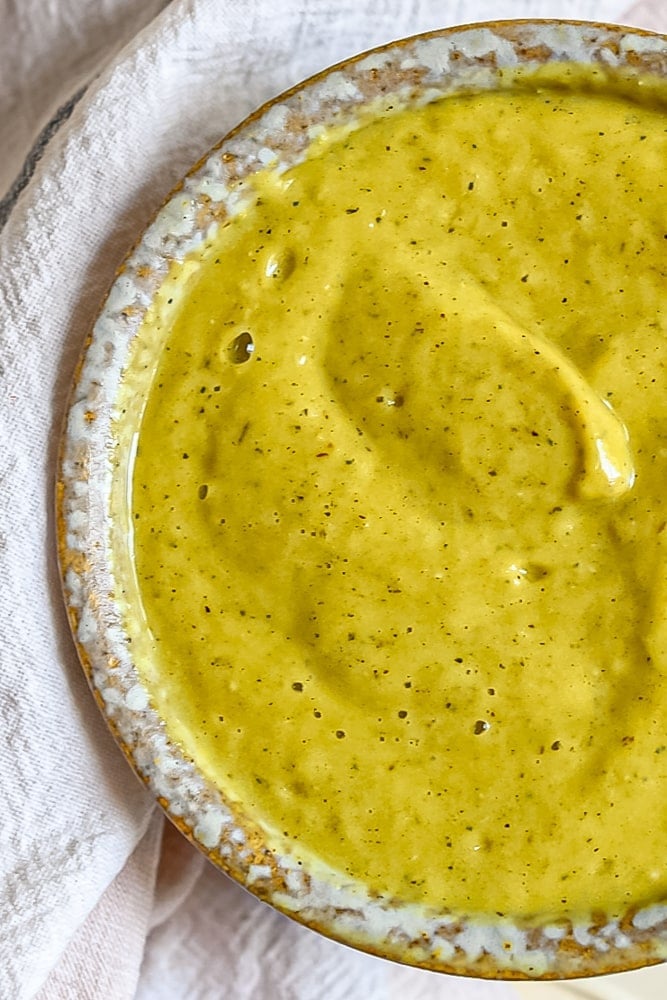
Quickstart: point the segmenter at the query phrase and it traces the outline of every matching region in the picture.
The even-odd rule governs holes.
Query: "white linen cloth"
[[[0,199],[0,308],[0,376],[3,392],[0,413],[0,804],[0,999],[99,1000],[207,998],[313,1000],[429,999],[506,1000],[515,995],[507,984],[457,979],[392,965],[332,943],[270,910],[214,869],[165,821],[113,742],[86,686],[66,625],[54,552],[53,482],[58,437],[75,364],[85,335],[122,258],[181,175],[236,122],[273,94],[346,55],[403,35],[455,23],[509,17],[566,17],[634,23],[667,31],[666,0],[645,0],[626,10],[621,0],[174,0],[0,0]]]

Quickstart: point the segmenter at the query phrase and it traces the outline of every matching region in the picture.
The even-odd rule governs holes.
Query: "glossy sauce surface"
[[[132,488],[136,573],[152,647],[144,678],[170,733],[221,788],[304,861],[317,857],[382,894],[475,914],[623,913],[629,905],[665,897],[667,714],[666,538],[667,404],[665,105],[630,88],[591,87],[583,70],[564,77],[385,113],[351,131],[323,133],[302,163],[280,175],[269,169],[254,178],[252,204],[223,228],[193,264],[175,269],[139,335],[165,338],[143,415]]]

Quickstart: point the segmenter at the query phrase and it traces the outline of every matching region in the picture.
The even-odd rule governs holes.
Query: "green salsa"
[[[151,653],[140,669],[168,731],[213,782],[304,863],[315,857],[378,894],[479,915],[623,914],[632,905],[666,898],[667,786],[667,333],[666,294],[667,226],[665,105],[623,89],[588,87],[584,71],[571,88],[555,78],[378,114],[352,130],[323,132],[300,163],[282,174],[268,167],[252,179],[250,201],[185,268],[175,267],[144,323],[165,342],[140,422],[131,499],[136,574]],[[177,305],[165,306],[170,288],[181,289]]]

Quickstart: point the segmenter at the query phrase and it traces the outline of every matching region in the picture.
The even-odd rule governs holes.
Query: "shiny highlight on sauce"
[[[643,101],[640,87],[591,84],[585,69],[563,68],[503,91],[448,97],[419,108],[393,110],[316,139],[303,162],[282,174],[267,168],[252,180],[252,200],[186,268],[175,267],[140,331],[165,338],[143,414],[132,481],[133,545],[150,655],[139,666],[169,733],[215,783],[306,864],[318,858],[381,895],[485,917],[614,914],[667,896],[664,849],[667,838],[667,557],[667,320],[665,310],[667,118],[659,96]]]

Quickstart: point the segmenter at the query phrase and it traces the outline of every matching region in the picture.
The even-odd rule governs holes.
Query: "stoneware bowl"
[[[597,974],[638,967],[667,958],[667,904],[630,908],[622,919],[581,921],[560,919],[535,925],[505,916],[486,923],[443,906],[437,909],[380,897],[323,866],[309,872],[289,852],[272,848],[258,818],[249,817],[218,788],[211,785],[171,740],[137,671],[120,604],[115,598],[132,572],[127,543],[129,525],[124,490],[136,428],[130,419],[131,401],[147,391],[140,364],[125,372],[134,337],[171,264],[197,252],[213,229],[234,210],[238,182],[275,159],[282,168],[298,162],[318,126],[348,121],[380,99],[407,105],[462,90],[493,88],[504,70],[565,61],[622,69],[628,73],[667,76],[667,39],[641,31],[593,24],[548,21],[496,23],[453,28],[396,42],[333,67],[270,102],[232,132],[183,180],[124,262],[86,342],[74,385],[61,448],[57,499],[60,562],[66,603],[77,648],[95,697],[121,749],[172,821],[214,864],[283,913],[332,938],[386,958],[434,970],[491,978],[555,978]]]

